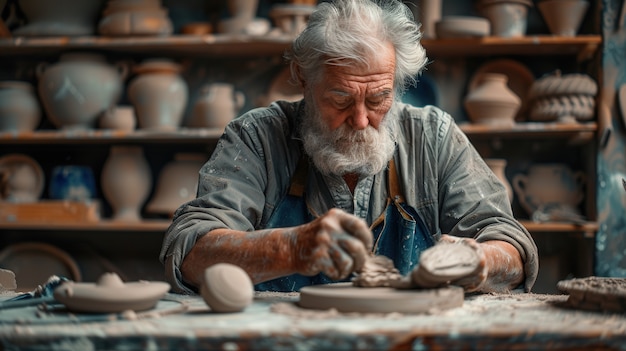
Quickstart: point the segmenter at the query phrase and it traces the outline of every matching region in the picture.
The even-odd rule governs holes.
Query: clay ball
[[[254,293],[253,283],[247,273],[240,267],[232,264],[224,263],[219,263],[207,268],[204,273],[204,280],[200,290],[201,295],[208,306],[215,312],[225,313],[242,311],[252,302]]]

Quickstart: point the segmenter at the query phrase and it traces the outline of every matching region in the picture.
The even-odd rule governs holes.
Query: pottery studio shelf
[[[559,123],[551,122],[547,123],[541,122],[523,122],[515,123],[512,127],[495,125],[466,123],[459,123],[459,125],[463,132],[471,138],[507,138],[511,139],[518,138],[559,138],[568,139],[571,141],[582,142],[591,141],[596,135],[598,131],[598,126],[596,122],[576,123]]]
[[[259,36],[215,34],[207,35],[177,35],[153,37],[20,37],[0,38],[0,56],[39,55],[51,55],[70,50],[90,50],[125,53],[154,53],[177,57],[195,56],[218,57],[252,57],[281,55],[290,44],[293,38],[285,35]],[[430,57],[454,57],[506,55],[575,55],[581,61],[589,59],[596,53],[602,42],[601,35],[582,35],[574,37],[564,37],[548,35],[534,35],[515,38],[492,37],[437,39],[423,39],[422,43]]]
[[[216,142],[223,132],[221,129],[199,128],[181,128],[174,131],[162,131],[136,130],[131,132],[114,130],[38,130],[31,132],[24,132],[14,133],[8,132],[0,133],[0,144],[101,144],[105,144],[122,142],[127,143],[199,143]]]

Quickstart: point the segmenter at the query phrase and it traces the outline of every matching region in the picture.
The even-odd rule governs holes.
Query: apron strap
[[[304,193],[305,189],[309,163],[308,157],[303,154],[299,160],[294,173],[291,178],[291,181],[289,189],[288,194],[293,196],[302,197]]]
[[[394,157],[389,162],[389,171],[388,178],[389,194],[390,198],[397,202],[401,203],[405,202],[400,188]]]

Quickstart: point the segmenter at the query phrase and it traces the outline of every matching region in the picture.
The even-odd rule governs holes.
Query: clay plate
[[[56,288],[53,294],[55,299],[66,306],[69,310],[77,312],[100,313],[119,313],[127,310],[140,311],[149,309],[154,307],[161,298],[169,291],[170,287],[169,283],[161,282],[140,281],[123,283],[115,273],[106,273],[95,283],[84,283],[66,282]]]
[[[300,292],[300,299],[298,303],[301,307],[321,310],[334,309],[341,312],[386,313],[396,312],[401,313],[424,313],[433,310],[444,310],[463,306],[464,292],[461,287],[451,286],[437,289],[403,290],[387,287],[362,288],[356,287],[351,283],[336,283],[303,287]]]

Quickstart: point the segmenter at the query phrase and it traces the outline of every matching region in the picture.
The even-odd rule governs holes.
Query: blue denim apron
[[[404,275],[408,274],[417,263],[421,252],[434,245],[434,241],[414,209],[406,205],[398,184],[394,160],[389,161],[388,177],[389,193],[386,209],[373,223],[370,228],[374,236],[373,254],[378,255],[383,255],[392,259],[396,268]],[[292,180],[289,192],[282,200],[268,221],[267,228],[281,228],[301,225],[312,221],[314,217],[309,210],[304,197],[304,189],[308,167],[308,160],[304,158],[300,161]],[[337,282],[320,273],[314,276],[305,276],[297,274],[279,278],[255,285],[255,289],[259,291],[298,291],[304,286]],[[349,281],[352,277],[348,277],[343,281]]]

